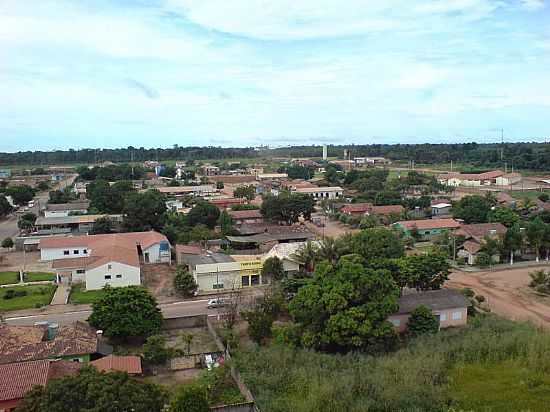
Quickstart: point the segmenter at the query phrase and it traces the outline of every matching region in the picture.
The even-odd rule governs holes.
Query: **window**
[[[214,283],[212,286],[213,289],[222,289],[224,288],[224,284],[222,283]]]
[[[83,254],[87,254],[87,252],[88,254],[87,249],[83,249],[82,252]]]
[[[452,320],[461,320],[462,318],[462,312],[453,312],[452,315]]]
[[[77,269],[76,272],[78,274],[84,274],[85,272],[85,270],[83,269]]]
[[[445,313],[440,313],[439,316],[439,320],[440,322],[445,321],[447,321],[447,314]]]
[[[122,278],[122,275],[121,274],[117,274],[116,277],[117,278]]]
[[[242,276],[242,284],[243,288],[244,286],[248,286],[250,285],[249,276]]]
[[[112,265],[110,264],[108,264],[108,268],[109,270],[112,269]]]
[[[63,253],[65,255],[69,255],[70,253],[70,251],[68,250],[64,250]]]
[[[395,327],[399,327],[401,323],[400,319],[391,319],[390,321],[393,325]]]
[[[111,275],[106,275],[104,276],[105,280],[110,280],[111,279]]]
[[[258,275],[252,275],[251,278],[251,285],[255,286],[260,284],[260,276]]]
[[[77,249],[75,250],[73,250],[73,254],[78,255],[79,254],[79,250]]]

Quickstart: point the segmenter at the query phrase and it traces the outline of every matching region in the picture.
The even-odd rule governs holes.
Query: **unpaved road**
[[[540,268],[548,269],[548,265],[543,266],[495,271],[479,272],[475,273],[457,272],[452,273],[447,283],[448,287],[458,288],[469,287],[486,298],[491,311],[499,315],[515,320],[525,320],[530,321],[539,326],[550,327],[550,298],[540,296],[532,292],[528,286],[530,280],[529,273]]]

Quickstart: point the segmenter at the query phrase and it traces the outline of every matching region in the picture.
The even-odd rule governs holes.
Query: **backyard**
[[[78,283],[73,285],[72,285],[70,294],[69,299],[69,303],[74,304],[90,304],[102,296],[103,296],[104,292],[102,289],[98,290],[91,290],[89,291],[85,289],[85,283]]]
[[[56,277],[55,274],[51,273],[43,272],[28,272],[24,274],[24,281],[27,282],[52,281],[54,281]]]
[[[52,298],[57,286],[52,284],[45,284],[43,285],[32,285],[22,286],[6,287],[0,288],[0,311],[18,310],[32,308],[41,307],[49,304]]]

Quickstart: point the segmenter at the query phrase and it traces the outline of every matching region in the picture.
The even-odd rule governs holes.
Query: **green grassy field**
[[[533,190],[529,191],[512,191],[508,192],[512,197],[519,200],[526,199],[534,200],[535,199],[543,193],[545,193],[550,194],[550,191],[546,191],[542,192]]]
[[[104,294],[104,290],[96,290],[86,291],[84,283],[79,283],[81,284],[76,284],[72,286],[71,291],[69,298],[69,303],[76,304],[88,304],[92,303],[99,298]]]
[[[273,344],[267,347],[243,347],[234,357],[243,379],[254,395],[261,410],[280,412],[353,412],[376,411],[454,412],[463,411],[488,412],[547,411],[550,399],[550,333],[523,323],[517,323],[490,315],[475,317],[467,327],[448,329],[434,335],[403,342],[401,349],[386,355],[372,356],[357,354],[336,355],[291,348],[281,344]]]
[[[18,310],[38,307],[47,305],[50,303],[57,286],[55,285],[30,285],[26,286],[20,286],[0,288],[0,311]],[[28,295],[15,297],[9,299],[5,299],[6,293],[9,293],[10,289],[16,292],[21,291],[25,291]]]
[[[19,282],[19,272],[10,271],[8,272],[0,272],[0,285],[3,285],[17,283]]]
[[[24,280],[27,282],[48,281],[54,281],[56,276],[52,273],[42,272],[27,272],[24,276]]]

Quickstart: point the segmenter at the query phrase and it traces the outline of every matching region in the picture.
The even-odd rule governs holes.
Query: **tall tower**
[[[325,160],[326,161],[328,157],[328,151],[327,146],[325,143],[323,146],[323,160]]]

